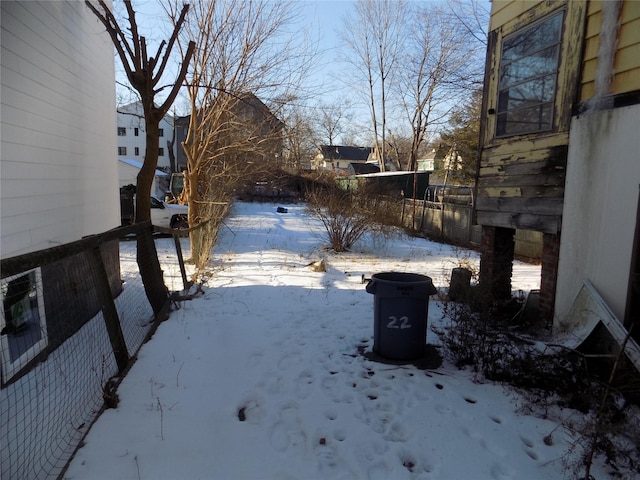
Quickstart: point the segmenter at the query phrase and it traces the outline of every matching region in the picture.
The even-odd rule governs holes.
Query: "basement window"
[[[552,130],[554,102],[557,86],[563,17],[563,11],[507,36],[503,39],[499,78],[496,136],[505,136]]]

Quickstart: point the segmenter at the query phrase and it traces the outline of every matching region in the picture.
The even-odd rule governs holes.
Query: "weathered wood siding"
[[[14,2],[2,1],[0,5],[1,49],[0,101],[1,117],[0,204],[1,208],[0,255],[4,258],[78,240],[84,236],[103,232],[119,225],[119,215],[113,46],[105,30],[83,2],[71,1]]]
[[[477,183],[477,220],[479,224],[509,228],[531,230],[548,233],[560,232],[561,224],[569,129],[573,105],[577,102],[582,44],[587,3],[582,0],[545,2],[535,2],[529,1],[493,2],[485,81],[485,94],[483,106],[483,127],[481,136],[482,150]],[[496,115],[492,113],[497,109],[499,73],[503,38],[535,21],[564,9],[563,33],[552,127],[551,131],[516,135],[500,138],[496,137]]]
[[[620,13],[620,23],[614,60],[614,71],[609,93],[618,94],[640,90],[640,1],[632,0],[627,0],[622,5]],[[580,100],[585,101],[595,96],[595,77],[598,66],[598,57],[600,45],[600,35],[602,27],[603,4],[601,0],[589,1],[585,41],[582,80]]]

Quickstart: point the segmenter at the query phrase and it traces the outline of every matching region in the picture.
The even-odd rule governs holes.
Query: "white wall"
[[[116,145],[114,49],[104,28],[82,2],[74,1],[13,2],[4,0],[0,3],[1,43],[1,79],[0,220],[0,255],[4,258],[77,240],[84,236],[101,232],[119,225],[118,169],[115,159]]]
[[[557,288],[556,293],[555,326],[560,329],[585,277],[592,283],[616,316],[623,322],[626,303],[640,182],[640,105],[591,113],[573,119],[571,126]]]

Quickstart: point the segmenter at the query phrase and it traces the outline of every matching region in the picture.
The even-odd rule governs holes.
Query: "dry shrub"
[[[361,238],[366,232],[372,229],[373,224],[367,215],[367,211],[364,207],[363,200],[358,194],[330,186],[323,188],[316,187],[307,191],[305,198],[309,212],[321,220],[326,231],[331,249],[337,252],[349,251],[355,242]]]

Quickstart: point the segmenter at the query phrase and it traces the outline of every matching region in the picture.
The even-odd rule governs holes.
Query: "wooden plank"
[[[640,18],[640,3],[636,0],[628,0],[623,3],[621,15],[621,24],[623,25],[631,22]]]
[[[621,25],[618,38],[617,48],[619,49],[628,47],[634,45],[640,44],[640,17],[637,17]],[[639,6],[640,6],[640,2],[637,2]]]
[[[640,44],[620,49],[618,50],[615,57],[614,70],[616,73],[640,69]],[[621,93],[620,91],[615,93]]]
[[[589,15],[593,15],[601,11],[602,9],[602,0],[591,0],[588,4],[588,13]]]
[[[477,223],[481,225],[485,225],[517,229],[531,230],[546,233],[550,233],[555,234],[559,232],[561,221],[560,217],[556,216],[539,215],[520,213],[504,213],[486,212],[477,210]]]
[[[555,109],[554,125],[559,132],[569,132],[572,115],[572,108],[577,96],[582,69],[581,61],[583,50],[586,11],[588,6],[586,1],[575,0],[568,3],[565,21],[565,29],[563,36],[562,55],[558,73],[557,86],[557,92],[554,105]]]
[[[600,32],[602,20],[602,14],[601,10],[590,14],[587,21],[587,25],[585,34],[585,38],[590,38],[597,37]],[[592,2],[588,2],[591,4]]]
[[[174,234],[173,237],[176,250],[178,258],[178,261],[180,269],[183,282],[183,289],[187,290],[191,285],[187,278],[184,260],[180,240],[180,234]]]
[[[586,62],[594,59],[597,61],[599,50],[599,46],[600,44],[599,39],[599,35],[591,38],[586,39],[585,44],[585,49],[584,53],[583,62],[587,63]]]
[[[563,209],[563,203],[561,199],[555,198],[496,198],[482,197],[477,200],[475,209],[487,212],[506,212],[544,215],[561,216]]]
[[[480,186],[480,183],[478,186],[478,198],[485,197],[522,197],[522,188],[518,187],[492,187]]]
[[[595,81],[592,80],[582,85],[580,99],[581,103],[591,98],[595,95]]]
[[[534,5],[531,1],[527,2],[520,0],[513,0],[507,1],[503,0],[501,1],[496,1],[492,2],[491,18],[490,23],[490,29],[496,29],[510,21],[521,14]]]
[[[522,185],[518,187],[485,187],[481,178],[478,183],[478,193],[476,203],[483,197],[492,198],[563,198],[564,192],[564,187],[550,187],[533,185],[533,186]]]
[[[520,165],[528,171],[536,171],[536,168],[546,171],[566,167],[566,158],[567,146],[563,145],[559,147],[523,150],[510,153],[497,154],[498,149],[486,148],[482,159],[481,168],[492,168],[496,167],[502,169],[506,168],[510,166]]]
[[[92,251],[94,261],[92,267],[93,275],[97,293],[101,304],[103,317],[118,368],[118,373],[122,373],[128,365],[129,357],[125,339],[121,328],[119,316],[114,302],[106,270],[103,261],[99,246],[96,246]]]
[[[486,145],[483,154],[483,162],[486,155],[488,160],[497,156],[517,155],[522,159],[532,158],[539,159],[547,156],[544,152],[536,153],[538,151],[548,150],[557,147],[562,147],[567,148],[569,138],[568,131],[557,133],[539,134],[534,137],[529,136],[525,137],[510,137],[503,139],[498,139],[492,144]]]
[[[565,174],[564,171],[560,171],[551,173],[543,173],[539,170],[537,171],[527,171],[525,174],[523,166],[519,165],[509,165],[504,168],[498,167],[491,167],[491,169],[481,168],[479,178],[484,186],[513,185],[511,186],[522,185],[538,185],[542,187],[564,187]]]
[[[640,90],[640,69],[635,69],[625,72],[621,73],[615,76],[613,82],[612,86],[612,90],[616,93],[634,92],[635,91]]]

